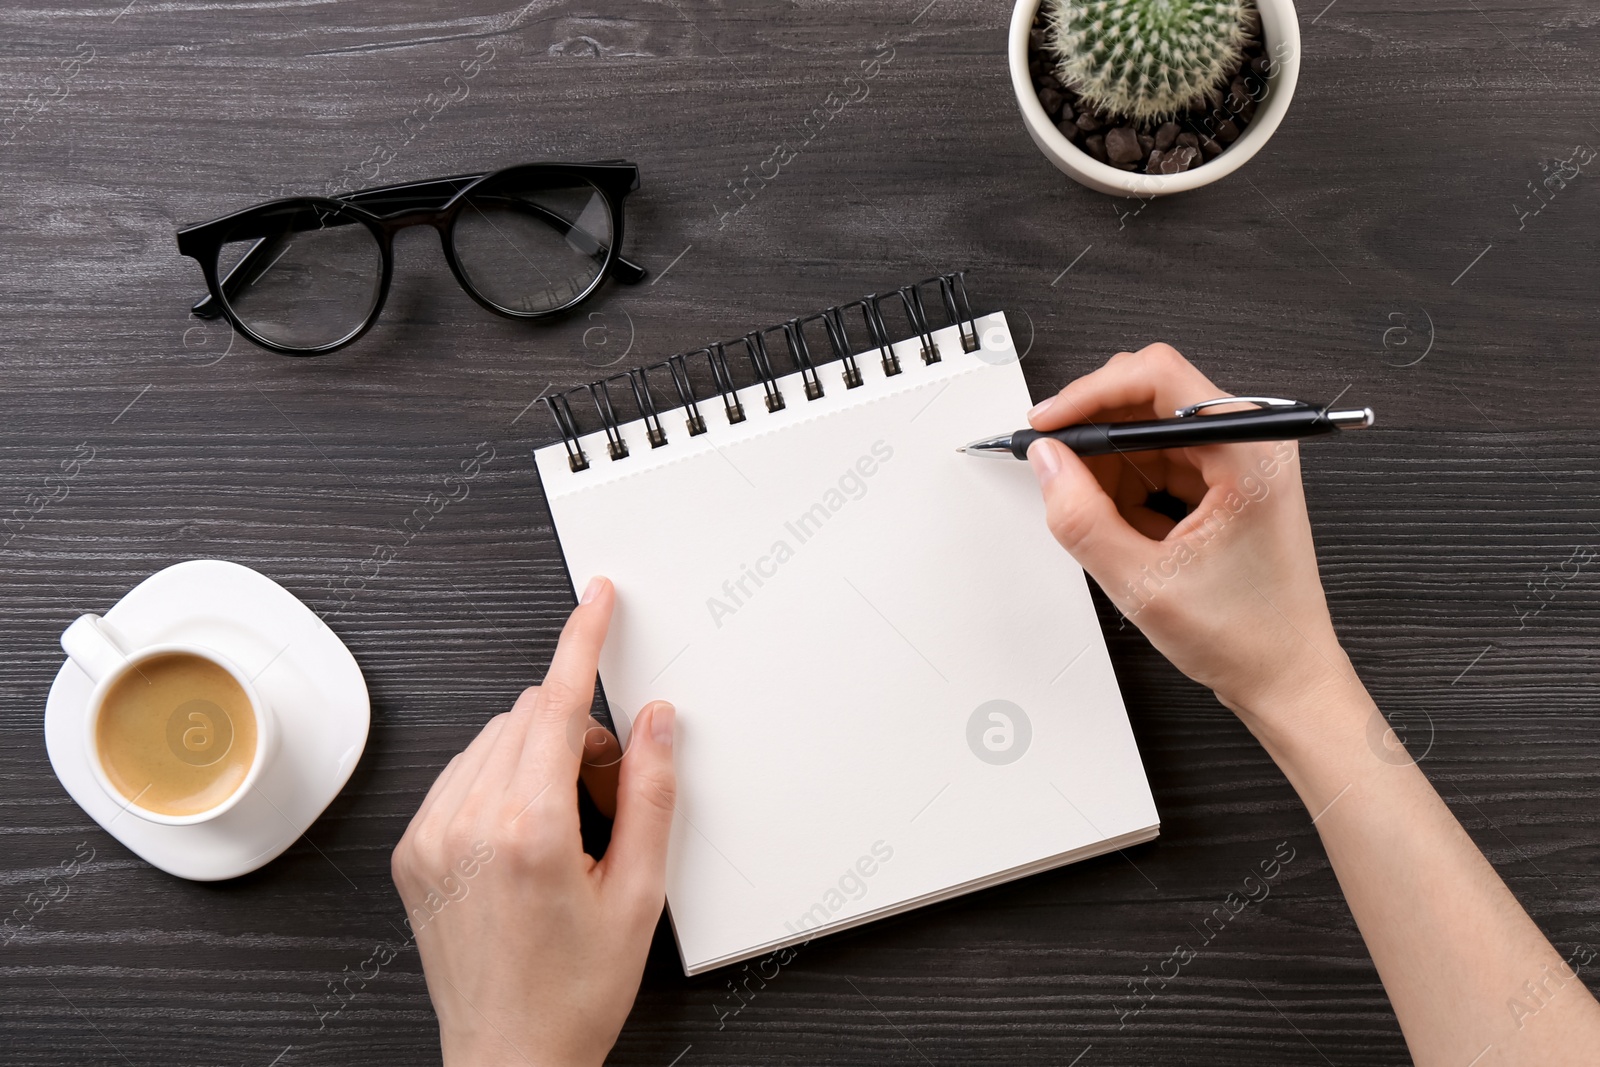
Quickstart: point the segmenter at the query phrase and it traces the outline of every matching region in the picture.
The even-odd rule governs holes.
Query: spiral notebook
[[[600,573],[614,580],[619,603],[599,669],[608,706],[625,743],[630,715],[655,698],[676,704],[678,797],[670,845],[667,904],[686,974],[693,974],[1156,837],[1158,818],[1082,572],[1050,537],[1028,464],[958,455],[957,445],[1019,426],[1031,402],[1004,314],[973,315],[961,274],[950,274],[837,306],[546,398],[562,438],[534,455],[575,590]]]

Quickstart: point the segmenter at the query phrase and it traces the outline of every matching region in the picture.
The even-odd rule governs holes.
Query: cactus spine
[[[1074,89],[1085,102],[1114,116],[1142,123],[1170,118],[1187,108],[1219,98],[1219,90],[1240,60],[1243,43],[1254,25],[1255,11],[1249,0],[1045,0],[1048,26],[1046,45],[1057,61],[1057,78]]]

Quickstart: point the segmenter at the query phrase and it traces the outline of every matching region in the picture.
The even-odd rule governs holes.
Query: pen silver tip
[[[963,454],[982,456],[1011,457],[1011,434],[988,438],[972,442],[960,447],[957,451]]]

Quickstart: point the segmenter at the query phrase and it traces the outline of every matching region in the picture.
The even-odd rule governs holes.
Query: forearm
[[[1587,1064],[1600,1044],[1600,1007],[1512,895],[1422,773],[1394,741],[1365,690],[1352,677],[1324,685],[1300,707],[1276,710],[1270,720],[1241,712],[1306,804],[1392,1003],[1415,1062],[1424,1067]],[[1261,725],[1264,721],[1292,724],[1273,728]]]

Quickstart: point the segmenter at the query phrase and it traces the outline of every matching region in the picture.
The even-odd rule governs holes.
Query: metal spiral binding
[[[764,338],[764,331],[758,330],[748,334],[742,339],[764,392],[766,409],[771,412],[783,409],[786,405],[782,393],[777,384],[777,377],[771,365],[770,357],[767,351]]]
[[[824,389],[805,327],[821,321],[832,356],[840,364],[846,389],[861,387],[863,379],[848,325],[858,311],[868,348],[877,348],[884,376],[896,376],[904,370],[893,348],[895,342],[885,318],[885,304],[900,312],[926,366],[942,360],[922,290],[937,284],[947,326],[956,326],[964,353],[977,350],[980,343],[964,280],[965,272],[951,272],[883,293],[874,293],[726,341],[722,341],[578,387],[540,398],[555,419],[572,472],[587,470],[591,464],[580,443],[582,435],[569,398],[582,392],[588,394],[605,434],[608,453],[613,461],[628,458],[629,452],[609,390],[609,383],[626,380],[653,450],[667,444],[668,436],[649,377],[666,371],[680,402],[689,436],[707,433],[707,423],[696,396],[690,371],[690,360],[704,359],[730,425],[747,419],[729,361],[729,347],[742,345],[762,389],[765,407],[770,413],[787,407],[777,380],[784,374],[775,368],[766,336],[782,332],[789,362],[799,374],[807,401],[822,398]]]
[[[820,399],[824,394],[824,389],[797,319],[792,319],[781,326],[793,362],[801,375],[805,394],[808,400]]]
[[[558,394],[542,398],[556,420],[561,433],[568,457],[569,467],[574,473],[587,469],[589,465],[587,459],[578,442],[580,435],[566,394]]]
[[[641,417],[646,425],[647,438],[653,449],[666,445],[667,439],[643,368],[635,368],[627,373]]]
[[[608,452],[612,461],[626,458],[629,454],[629,449],[620,432],[620,425],[610,400],[608,382],[616,377],[629,377],[626,375],[618,375],[611,379],[604,379],[588,384],[587,388],[600,416],[607,439]]]
[[[902,369],[882,319],[879,301],[883,298],[878,294],[869,294],[859,300],[840,305],[830,309],[841,333],[848,344],[848,333],[846,329],[845,312],[852,308],[859,308],[862,313],[864,327],[871,343],[879,349],[881,365],[885,376],[897,376]]]
[[[805,346],[804,331],[805,324],[820,320],[824,326],[831,350],[843,367],[843,376],[847,389],[859,388],[863,383],[861,372],[851,351],[841,323],[836,320],[836,308],[830,308],[819,313],[792,320],[799,343]]]
[[[680,354],[671,357],[662,363],[649,367],[641,368],[641,373],[664,366],[668,368],[687,415],[686,423],[689,434],[695,436],[705,433],[707,429],[705,421],[699,411],[697,402],[693,394],[692,382],[688,376],[686,357]]]
[[[726,415],[730,424],[744,422],[745,416],[742,404],[739,400],[734,386],[723,343],[718,341],[704,350],[708,357],[719,394],[723,399]]]

